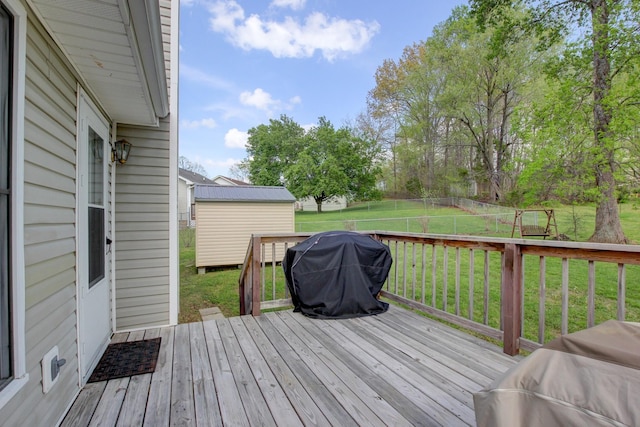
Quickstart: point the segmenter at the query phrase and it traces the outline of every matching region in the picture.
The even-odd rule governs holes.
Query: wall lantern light
[[[115,142],[112,151],[112,161],[117,161],[121,164],[125,164],[129,156],[132,144],[127,141],[123,139]]]

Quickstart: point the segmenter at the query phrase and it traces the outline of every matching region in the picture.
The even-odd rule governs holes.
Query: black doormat
[[[151,339],[138,341],[114,343],[109,345],[92,374],[88,381],[89,383],[154,372],[160,347],[161,337]]]

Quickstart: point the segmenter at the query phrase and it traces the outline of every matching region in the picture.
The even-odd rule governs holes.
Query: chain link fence
[[[502,235],[510,238],[512,232],[514,219],[514,209],[460,198],[452,197],[445,198],[389,200],[377,202],[365,202],[358,205],[359,209],[368,211],[381,209],[392,210],[415,209],[417,204],[423,205],[425,210],[446,207],[458,208],[469,213],[458,215],[429,215],[409,217],[399,217],[372,219],[303,222],[296,222],[296,232],[314,232],[334,230],[365,231],[379,230],[409,232],[445,234],[484,235]],[[537,221],[537,217],[527,218],[528,221]]]

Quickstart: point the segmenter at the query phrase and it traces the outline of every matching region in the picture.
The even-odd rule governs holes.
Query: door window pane
[[[103,160],[104,141],[90,126],[88,135],[89,157],[89,204],[98,205],[103,205],[103,183],[104,177],[103,166],[104,158]]]
[[[88,211],[88,235],[89,240],[88,245],[89,251],[88,255],[89,259],[89,288],[98,283],[101,279],[105,277],[105,247],[106,241],[104,221],[105,221],[104,202],[104,140],[89,126],[88,139],[88,200],[89,204]]]
[[[99,282],[105,275],[105,256],[104,252],[105,244],[104,215],[104,208],[89,207],[88,223],[89,229],[89,288]]]

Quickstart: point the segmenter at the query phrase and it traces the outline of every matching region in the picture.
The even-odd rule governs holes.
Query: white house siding
[[[24,172],[25,177],[24,192],[25,295],[26,362],[30,382],[0,410],[0,425],[42,426],[55,424],[78,391],[78,380],[75,249],[76,170],[75,166],[76,116],[76,79],[53,42],[34,19],[34,15],[29,13],[29,22],[26,61],[27,68],[25,113]],[[42,392],[40,361],[45,353],[56,344],[66,362],[53,391],[45,396]]]
[[[81,79],[40,22],[26,0],[19,0],[26,10],[28,18],[26,64],[24,138],[24,162],[22,167],[24,178],[24,283],[17,284],[25,289],[25,340],[27,384],[0,408],[0,426],[51,426],[61,419],[79,391],[78,337],[76,277],[76,218],[76,178],[77,88]],[[172,247],[177,248],[177,228],[177,214],[171,214],[170,204],[177,213],[177,140],[170,138],[170,130],[176,130],[177,115],[161,120],[158,129],[120,126],[117,136],[128,138],[134,145],[134,151],[126,166],[118,166],[115,203],[118,207],[115,230],[108,229],[106,234],[114,237],[114,251],[116,259],[118,283],[118,326],[123,329],[156,324],[169,324],[169,306],[177,304],[177,298],[169,304],[169,282],[177,283],[177,249],[171,260],[169,254]],[[177,65],[177,52],[170,52],[169,41],[177,46],[177,11],[172,15],[170,6],[178,1],[160,0],[168,76],[172,76],[177,85],[177,69],[169,70],[170,58]],[[60,357],[66,361],[52,390],[46,395],[42,393],[41,359],[54,346],[58,346]],[[112,219],[114,200],[110,191],[108,215]],[[177,109],[177,87],[170,90]],[[169,183],[171,175],[176,184]]]
[[[256,234],[293,232],[295,227],[294,208],[293,203],[218,202],[197,201],[196,206],[196,267],[234,265],[243,264],[251,235]],[[284,250],[280,247],[276,254],[276,259],[281,260],[284,255]]]
[[[154,128],[120,125],[116,134],[132,143],[132,152],[126,164],[118,167],[116,176],[115,217],[116,301],[116,331],[171,324],[170,301],[172,285],[177,287],[177,265],[171,265],[177,263],[177,142],[172,123],[178,117],[170,115],[160,121],[158,128]],[[172,53],[171,48],[173,38],[172,27],[177,31],[177,10],[172,12],[172,0],[159,0],[164,45],[165,65],[171,105],[177,107],[177,87],[171,87],[171,78],[177,76],[177,70],[171,70]]]
[[[132,151],[127,163],[118,167],[116,175],[115,217],[116,279],[116,329],[121,330],[169,324],[170,266],[170,213],[169,202],[170,186],[169,119],[162,119],[159,128],[118,126],[118,136],[132,142]]]
[[[347,199],[343,196],[338,197],[332,197],[324,201],[322,205],[322,211],[332,211],[345,209],[347,206]],[[308,197],[296,202],[296,209],[307,212],[317,212],[317,203],[312,197]]]
[[[182,179],[179,179],[178,184],[178,198],[179,214],[180,228],[186,227],[189,223],[189,212],[188,208],[187,208],[189,204],[188,199],[188,185],[186,181]]]

